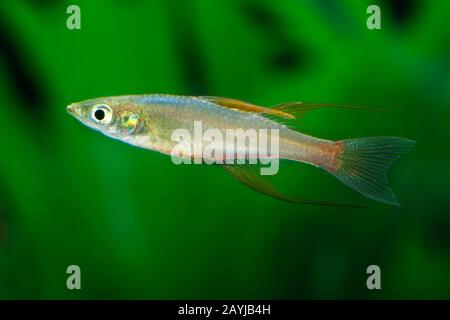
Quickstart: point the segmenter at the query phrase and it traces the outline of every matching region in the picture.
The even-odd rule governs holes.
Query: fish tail
[[[334,168],[327,170],[343,183],[364,195],[372,199],[385,203],[400,206],[392,190],[389,185],[387,177],[387,171],[391,164],[395,162],[402,155],[408,152],[416,142],[408,139],[397,137],[370,137],[368,138],[361,138],[338,141],[337,144],[341,146],[340,152],[337,156]]]

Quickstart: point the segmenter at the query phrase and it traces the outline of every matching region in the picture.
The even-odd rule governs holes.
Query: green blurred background
[[[0,3],[0,147],[0,298],[77,299],[105,298],[144,299],[253,298],[450,298],[450,151],[448,147],[450,111],[450,46],[449,5],[442,1],[341,1],[337,0],[227,1],[194,0],[188,1],[84,1],[36,0]],[[227,96],[266,105],[296,100],[361,105],[391,109],[389,113],[323,109],[305,117],[300,126],[305,132],[323,138],[335,139],[379,135],[395,135],[417,140],[416,147],[391,168],[390,181],[402,205],[398,208],[375,203],[342,185],[326,173],[303,164],[289,168],[290,175],[279,176],[285,186],[309,197],[371,205],[371,210],[318,207],[285,203],[263,196],[239,184],[220,169],[207,166],[174,166],[168,157],[109,139],[79,124],[64,109],[69,103],[93,97],[145,93]],[[82,290],[69,291],[66,287],[66,267],[72,264],[81,266]],[[381,266],[382,290],[369,291],[366,287],[366,267],[372,264]],[[378,4],[382,12],[382,30],[366,29],[367,5]],[[81,9],[81,30],[66,29],[66,7],[77,3]]]

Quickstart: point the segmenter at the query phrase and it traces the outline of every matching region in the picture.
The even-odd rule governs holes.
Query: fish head
[[[140,125],[140,115],[139,108],[131,101],[125,97],[116,97],[114,98],[102,98],[92,99],[70,104],[67,108],[67,112],[73,116],[82,123],[88,127],[101,132],[106,135],[115,138],[124,139],[134,133]]]

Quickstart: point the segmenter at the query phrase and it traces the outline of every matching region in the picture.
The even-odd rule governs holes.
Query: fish
[[[373,200],[390,205],[400,206],[388,182],[387,173],[389,167],[398,159],[412,148],[416,141],[400,137],[383,136],[347,139],[335,141],[318,138],[300,132],[291,123],[310,111],[328,107],[355,109],[372,109],[370,108],[297,102],[289,102],[270,107],[266,107],[235,99],[210,96],[188,96],[161,94],[143,94],[95,98],[73,103],[67,106],[67,111],[83,124],[110,137],[138,147],[159,152],[170,156],[178,143],[173,138],[174,131],[181,128],[192,132],[196,122],[201,122],[203,129],[216,129],[222,132],[232,129],[277,130],[279,142],[277,159],[305,163],[321,168],[352,189]],[[249,164],[224,162],[221,166],[238,181],[260,193],[285,201],[306,204],[351,207],[365,207],[333,201],[315,200],[285,195],[265,177],[252,170]],[[204,157],[204,153],[198,154],[193,153],[191,157]],[[227,146],[223,146],[225,157],[227,153]],[[250,152],[245,154],[248,160]]]

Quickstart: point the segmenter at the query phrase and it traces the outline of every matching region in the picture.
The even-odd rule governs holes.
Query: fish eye
[[[113,113],[110,107],[104,104],[99,104],[101,105],[95,105],[92,109],[91,113],[91,117],[93,120],[95,122],[102,125],[107,125],[111,123],[112,121]]]
[[[105,115],[105,114],[104,110],[100,109],[97,109],[94,113],[94,117],[98,120],[100,121],[104,119]]]

